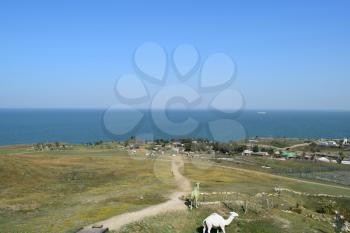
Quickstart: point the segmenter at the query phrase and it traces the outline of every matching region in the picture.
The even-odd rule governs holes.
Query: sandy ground
[[[143,219],[144,217],[153,216],[162,213],[177,210],[186,210],[187,206],[179,198],[187,194],[191,191],[191,184],[189,180],[181,174],[179,168],[183,167],[184,163],[181,157],[177,156],[172,158],[172,170],[177,187],[177,191],[170,194],[169,200],[163,203],[156,205],[154,205],[138,211],[126,213],[112,217],[103,221],[98,222],[93,225],[102,225],[110,230],[119,230],[123,225]],[[88,226],[84,229],[89,229],[92,225]]]

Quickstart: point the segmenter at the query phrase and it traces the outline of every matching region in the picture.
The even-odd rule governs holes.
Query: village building
[[[295,152],[287,151],[281,151],[283,152],[279,155],[282,157],[286,159],[293,159],[297,157],[297,154]]]
[[[315,153],[316,156],[321,158],[323,158],[321,157],[326,158],[330,160],[336,160],[340,157],[339,156],[338,154],[326,153],[316,152],[318,153]]]
[[[252,155],[263,156],[269,156],[269,153],[267,152],[253,152]]]
[[[254,152],[250,150],[249,150],[245,150],[242,152],[242,156],[249,156]]]
[[[334,141],[320,141],[318,144],[318,145],[323,146],[338,146],[338,144]]]
[[[268,152],[254,152],[250,150],[245,150],[242,152],[242,156],[256,155],[257,156],[269,156]]]
[[[331,162],[331,160],[325,157],[320,157],[315,159],[318,161],[325,162]]]

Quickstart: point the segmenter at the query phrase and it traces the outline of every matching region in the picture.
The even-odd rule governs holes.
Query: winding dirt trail
[[[112,217],[103,221],[98,222],[93,225],[103,225],[103,227],[107,227],[111,230],[119,230],[123,225],[143,219],[144,217],[153,216],[162,213],[177,210],[186,210],[187,207],[185,205],[179,198],[184,195],[191,191],[191,184],[189,180],[181,174],[179,170],[184,164],[183,159],[179,156],[172,158],[172,170],[177,187],[177,191],[173,193],[169,196],[169,200],[163,203],[156,205],[154,205],[138,211],[126,213]],[[92,225],[85,227],[85,229],[89,229]]]
[[[103,225],[104,228],[109,228],[109,230],[120,230],[121,227],[125,225],[133,222],[138,221],[146,217],[158,215],[158,214],[177,210],[186,210],[187,208],[184,203],[184,202],[180,200],[180,197],[187,194],[191,191],[191,184],[189,180],[180,173],[180,168],[184,166],[184,162],[182,156],[178,156],[172,158],[171,162],[172,170],[177,187],[177,191],[172,193],[168,196],[169,200],[163,203],[157,204],[138,211],[121,214],[88,226],[83,229],[88,230],[94,225]],[[214,165],[211,166],[234,170],[253,173],[266,176],[297,182],[320,185],[330,187],[344,189],[349,190],[350,188],[341,186],[310,181],[302,180],[295,178],[286,177],[247,169],[220,165]]]

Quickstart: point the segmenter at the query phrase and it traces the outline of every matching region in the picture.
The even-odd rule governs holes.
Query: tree
[[[271,155],[275,154],[274,153],[274,149],[271,147],[267,149],[267,152]]]
[[[254,145],[252,149],[254,153],[255,152],[259,152],[259,146],[258,145]]]
[[[337,163],[340,164],[341,164],[344,159],[345,156],[344,155],[343,151],[339,151],[339,154],[337,159]]]
[[[103,143],[103,141],[101,139],[100,141],[96,141],[95,144],[95,146],[102,145]]]
[[[314,152],[319,152],[320,150],[317,145],[317,144],[313,142],[310,144],[310,148],[311,152],[316,153]]]
[[[34,145],[34,149],[38,151],[42,151],[43,149],[43,144],[42,143],[38,143]]]
[[[184,150],[188,152],[191,151],[192,151],[192,143],[190,142],[185,142],[184,145]]]
[[[230,144],[226,143],[222,143],[216,142],[211,146],[213,146],[213,150],[217,152],[223,153],[224,154],[229,153],[234,150],[233,149]]]
[[[302,154],[302,159],[305,160],[306,154],[307,153],[303,151]]]
[[[237,145],[235,146],[234,147],[234,151],[237,153],[241,153],[248,148],[247,147],[246,145]]]

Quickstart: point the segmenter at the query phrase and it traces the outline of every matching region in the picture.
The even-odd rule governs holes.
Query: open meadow
[[[79,145],[73,145],[63,151],[34,151],[32,146],[10,147],[1,147],[0,154],[0,233],[25,232],[74,232],[79,228],[87,224],[129,211],[136,210],[165,201],[165,194],[174,188],[170,170],[170,162],[157,162],[157,174],[154,173],[154,160],[138,160],[130,158],[127,153],[111,145],[98,146],[93,148]]]
[[[144,219],[132,222],[113,232],[180,233],[202,232],[202,220],[215,211],[226,218],[231,210],[240,214],[227,228],[227,232],[259,233],[264,232],[334,232],[333,222],[336,210],[350,220],[350,187],[332,182],[325,182],[309,178],[301,179],[282,172],[274,172],[277,168],[281,171],[292,169],[314,169],[321,172],[327,165],[307,163],[302,168],[297,161],[280,161],[256,159],[250,161],[250,165],[236,162],[221,162],[204,159],[193,159],[180,156],[158,155],[154,157],[146,156],[147,148],[143,146],[134,150],[128,150],[122,143],[112,142],[93,145],[67,145],[62,149],[39,149],[35,146],[27,145],[0,147],[0,233],[25,232],[75,232],[80,228],[124,213],[137,211],[167,201],[172,193],[178,191],[179,184],[174,181],[172,162],[176,159],[184,162],[179,171],[192,185],[200,181],[199,208],[191,211],[187,209],[172,211],[171,207],[168,212],[147,216],[147,211]],[[267,163],[273,170],[262,170],[261,165]],[[332,165],[333,170],[339,169],[344,171],[347,167]],[[184,195],[181,200],[185,203],[188,196]]]
[[[344,214],[346,219],[350,219],[350,188],[308,181],[291,179],[287,177],[282,177],[257,171],[253,171],[232,167],[221,167],[215,163],[210,166],[206,164],[188,162],[185,167],[185,176],[191,180],[200,182],[202,194],[200,198],[201,206],[193,211],[181,212],[175,212],[144,219],[144,220],[125,226],[120,232],[124,233],[131,232],[143,232],[147,233],[158,232],[181,233],[202,232],[202,222],[210,213],[217,212],[226,218],[231,210],[238,212],[240,216],[236,219],[226,228],[227,232],[261,233],[298,232],[334,232],[333,221],[334,210],[337,210]],[[277,192],[273,189],[279,188],[283,191]]]
[[[232,166],[265,172],[283,176],[293,177],[310,180],[316,181],[320,181],[330,183],[334,183],[342,185],[350,185],[350,166],[348,165],[315,161],[299,160],[286,160],[282,161],[280,160],[261,157],[247,156],[238,156],[229,157],[227,161],[220,159],[212,159],[219,164],[227,166]]]

